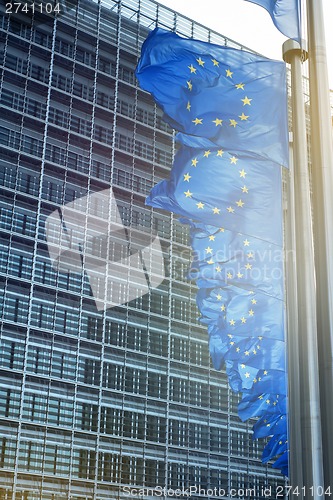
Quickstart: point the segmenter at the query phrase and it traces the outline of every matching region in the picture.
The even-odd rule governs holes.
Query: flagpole
[[[283,46],[283,56],[285,61],[291,64],[292,116],[293,142],[294,192],[295,206],[295,251],[297,310],[297,330],[288,332],[289,366],[288,370],[289,378],[289,399],[290,465],[291,469],[290,484],[294,487],[298,486],[301,493],[304,486],[306,499],[312,488],[318,489],[323,486],[323,466],[320,409],[318,360],[317,351],[317,331],[314,252],[307,147],[305,112],[302,84],[302,58],[304,54],[298,42],[289,39]],[[315,498],[321,498],[320,494]]]
[[[302,463],[298,458],[301,454],[301,429],[299,424],[300,406],[300,392],[299,388],[300,380],[299,353],[298,316],[297,312],[298,306],[296,285],[297,281],[296,258],[295,259],[296,238],[294,180],[293,143],[290,138],[290,158],[289,169],[287,175],[287,204],[285,230],[286,264],[285,263],[286,282],[287,322],[287,333],[286,337],[287,343],[288,385],[288,393],[289,397],[288,406],[288,424],[289,474],[290,484],[297,485],[303,485]]]
[[[307,5],[310,72],[311,139],[312,179],[316,274],[317,293],[319,365],[320,375],[320,394],[321,398],[324,459],[325,485],[333,487],[333,434],[331,429],[333,420],[333,197],[333,155],[330,104],[323,11],[322,0],[308,0]]]

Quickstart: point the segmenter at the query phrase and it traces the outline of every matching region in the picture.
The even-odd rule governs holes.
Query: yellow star
[[[235,87],[238,89],[244,90],[245,84],[241,83],[240,84],[236,84]]]
[[[257,353],[257,352],[254,348],[253,351],[252,351],[255,356]]]
[[[250,354],[250,352],[249,351],[245,351],[244,355],[245,354],[247,356],[251,355]]]
[[[205,63],[200,57],[197,59],[195,60],[197,61],[199,65],[203,67]]]
[[[240,114],[239,117],[242,121],[246,120],[245,121],[249,118],[249,115],[245,115],[243,112],[241,116]]]
[[[217,155],[218,157],[222,157],[222,156],[224,152],[221,148],[220,150],[217,151]]]
[[[232,164],[236,164],[238,160],[239,159],[234,156],[233,156],[231,157],[230,158],[230,163]]]
[[[252,304],[256,305],[257,304],[257,300],[256,299],[252,299],[251,302]]]
[[[247,185],[246,187],[245,185],[241,188],[243,193],[248,193],[248,190]]]
[[[247,320],[245,319],[247,318],[243,317],[241,319],[242,324],[245,324]]]
[[[224,228],[220,228],[220,232],[225,232],[225,229]]]
[[[231,78],[233,74],[234,73],[229,70],[231,69],[227,69],[226,72],[226,77],[230,77]]]
[[[218,266],[215,268],[217,272],[221,272],[221,268],[222,267]]]
[[[231,344],[230,345],[232,346],[236,343],[233,341],[229,343]]]
[[[230,207],[227,208],[228,212],[230,213],[234,213],[235,211],[235,209],[230,206]]]
[[[237,276],[240,280],[243,276],[243,274],[239,272],[238,271]]]
[[[247,255],[248,258],[251,259],[249,258],[254,258],[254,253],[253,252],[249,252]]]
[[[247,270],[251,270],[252,269],[252,265],[248,263],[248,264],[245,265],[245,267]]]
[[[222,305],[220,309],[221,309],[222,312],[225,312],[226,310],[226,306],[224,305]]]
[[[241,208],[243,207],[245,203],[240,199],[240,200],[236,202],[237,206]]]
[[[268,404],[270,404],[270,400],[268,399],[266,400],[266,404],[270,405]]]
[[[230,279],[232,279],[232,275],[229,271],[227,274],[227,278]]]
[[[257,383],[257,379],[255,377],[253,380],[253,383]],[[260,397],[259,396],[259,398],[260,398]]]
[[[197,205],[198,209],[203,209],[204,208],[204,204],[201,202],[199,202],[195,205]]]
[[[213,124],[214,122],[216,126],[220,126],[218,125],[222,126],[222,121],[224,120],[216,118],[217,119],[213,120]]]
[[[192,91],[193,86],[191,81],[190,80],[186,82],[189,90]]]
[[[268,371],[266,369],[264,372],[264,375],[268,375]]]
[[[192,64],[189,66],[188,67],[190,70],[191,74],[194,73],[195,74],[197,70],[196,69]]]
[[[241,364],[241,368],[244,369],[245,369],[246,365],[245,364]]]
[[[246,372],[245,375],[246,378],[249,378],[250,377],[250,373],[248,372]]]
[[[249,311],[249,316],[254,316],[254,312],[251,308]]]
[[[240,177],[245,178],[245,177],[247,174],[243,168],[240,172],[239,170],[240,176]]]
[[[189,100],[186,107],[189,112],[191,109],[191,105]]]
[[[243,241],[244,246],[249,246],[250,244],[249,239],[248,241],[247,239]]]
[[[191,121],[196,125],[201,124],[202,124],[202,120],[204,119],[194,118],[196,119]]]
[[[231,326],[235,326],[235,319],[234,321],[233,319],[229,321],[229,323]]]
[[[219,66],[219,62],[217,60],[213,59],[212,60],[214,66]]]
[[[211,247],[207,247],[205,250],[206,253],[208,254],[212,254],[213,249]]]
[[[209,238],[210,241],[215,241],[215,235],[210,235]]]
[[[238,125],[237,124],[236,120],[232,119],[228,120],[230,121],[230,126],[233,126],[234,128]]]
[[[236,352],[240,352],[240,348],[238,346],[236,349]]]
[[[208,158],[211,153],[210,149],[209,151],[208,149],[206,152],[205,150],[204,157]]]
[[[190,182],[188,181],[191,179],[191,175],[190,177],[189,173],[185,174],[184,175],[184,181]]]
[[[247,105],[251,105],[251,103],[252,99],[249,99],[247,96],[243,99],[240,100],[242,101],[244,106]]]
[[[221,300],[222,298],[223,297],[219,294],[217,294],[216,298],[217,300]]]
[[[193,192],[192,194],[189,190],[185,192],[184,193],[186,197],[187,198],[191,198],[193,194]]]
[[[264,339],[262,338],[264,337],[260,336],[257,338],[261,341]]]
[[[214,214],[219,214],[220,213],[220,209],[216,207],[212,209]]]
[[[195,158],[191,160],[191,166],[196,167],[198,163],[198,159],[196,158]]]
[[[211,258],[208,262],[207,260],[207,264],[211,265],[215,263],[214,262]]]
[[[260,400],[263,400],[263,395],[261,395],[257,398]]]

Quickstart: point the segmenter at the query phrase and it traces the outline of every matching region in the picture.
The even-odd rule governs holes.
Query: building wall
[[[228,389],[224,373],[215,371],[210,364],[205,327],[200,325],[195,302],[196,287],[185,278],[190,255],[187,243],[187,230],[173,215],[146,207],[143,202],[152,185],[169,174],[174,149],[173,136],[150,97],[137,87],[134,72],[141,45],[147,34],[156,24],[176,30],[181,34],[225,44],[223,37],[149,0],[109,0],[101,5],[91,1],[81,1],[54,22],[34,14],[32,18],[24,13],[9,17],[1,5],[1,54],[0,177],[1,181],[0,222],[0,303],[1,325],[0,362],[0,499],[36,500],[129,498],[123,486],[180,488],[191,486],[206,488],[256,488],[255,498],[262,498],[261,486],[284,484],[278,472],[261,464],[260,457],[264,442],[252,442],[250,424],[240,422],[237,416],[238,397]],[[45,232],[45,220],[53,211],[78,198],[107,189],[112,185],[121,218],[119,224],[157,232],[163,243],[166,275],[161,285],[146,295],[103,312],[96,309],[86,272],[58,272],[51,267]],[[193,499],[204,497],[193,493]],[[155,271],[163,276],[163,268]],[[154,498],[150,492],[144,498]]]

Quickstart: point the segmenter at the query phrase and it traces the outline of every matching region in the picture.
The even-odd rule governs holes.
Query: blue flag
[[[282,225],[281,221],[282,205],[281,196],[276,196],[277,192],[281,192],[281,171],[272,162],[258,158],[252,158],[242,153],[229,153],[217,148],[205,150],[182,146],[176,155],[169,180],[163,180],[153,188],[146,201],[148,205],[177,213],[205,223],[235,231],[271,242],[275,244],[281,244],[282,234]]]
[[[288,153],[285,68],[284,64],[266,60],[247,52],[186,39],[157,28],[148,37],[142,48],[142,55],[137,68],[137,76],[142,88],[151,92],[164,111],[166,120],[179,131],[177,138],[180,145],[168,180],[163,180],[153,188],[146,201],[148,205],[180,214],[184,223],[190,224],[193,259],[189,275],[198,285],[197,305],[201,315],[200,321],[207,325],[210,353],[214,368],[219,369],[224,365],[231,390],[244,393],[239,411],[241,418],[260,417],[253,431],[256,437],[272,435],[276,438],[286,434],[286,390],[282,248],[282,190],[280,165],[287,165]],[[266,452],[266,458],[276,450],[281,454],[281,468],[287,472],[286,447],[279,447],[274,442]]]
[[[221,332],[225,331],[229,334],[241,339],[254,336],[274,340],[284,340],[284,301],[252,289],[247,290],[243,288],[231,285],[225,285],[225,286],[212,289],[204,288],[200,288],[197,295],[197,304],[201,314],[201,322],[208,325],[213,324],[217,326]]]
[[[277,395],[270,393],[261,393],[260,395],[254,394],[245,395],[241,401],[238,406],[238,413],[241,419],[244,421],[248,420],[249,418],[260,417],[264,415],[275,414],[286,414],[287,410],[287,401],[286,396],[280,396],[278,393]]]
[[[188,221],[191,228],[190,234],[193,253],[192,263],[189,275],[190,279],[195,279],[199,287],[210,288],[221,286],[221,283],[249,290],[251,286],[256,292],[261,292],[280,299],[284,299],[283,280],[283,263],[284,255],[282,247],[263,240],[225,229],[224,227],[218,227]]]
[[[296,40],[300,43],[301,37],[301,22],[300,18],[301,12],[301,0],[246,0],[265,8],[271,16],[273,22],[280,32],[289,38]]]
[[[141,87],[152,94],[165,113],[165,119],[171,126],[179,131],[178,140],[188,146],[209,149],[215,147],[242,152],[270,160],[280,165],[288,166],[288,130],[284,127],[287,122],[286,89],[286,72],[284,63],[269,60],[245,51],[180,37],[174,33],[157,28],[149,35],[142,48],[141,57],[136,70],[136,75]]]
[[[286,432],[285,434],[277,434],[276,436],[272,437],[268,444],[265,447],[262,456],[262,460],[265,464],[267,462],[277,455],[281,455],[287,451],[288,447],[288,440]]]

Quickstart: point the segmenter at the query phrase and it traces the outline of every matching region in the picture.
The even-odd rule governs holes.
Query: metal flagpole
[[[298,306],[296,285],[297,281],[296,258],[295,254],[296,240],[295,208],[294,183],[293,148],[292,139],[290,139],[290,164],[287,176],[287,206],[285,226],[285,237],[286,257],[285,261],[286,283],[287,321],[287,354],[288,376],[288,393],[289,397],[288,408],[288,431],[289,463],[289,474],[290,484],[295,485],[303,485],[302,462],[298,458],[301,454],[301,429],[299,424],[300,406],[300,395],[299,386],[300,382],[299,351],[298,320],[298,316],[297,312]]]
[[[333,154],[329,90],[324,29],[322,0],[308,0],[307,5],[309,48],[311,125],[311,147],[314,227],[315,249],[318,323],[318,335],[320,386],[322,424],[324,457],[325,486],[330,487],[333,494],[333,434],[331,429],[333,421],[333,195]]]
[[[283,44],[283,56],[285,61],[291,64],[292,115],[295,216],[295,259],[296,263],[297,331],[288,331],[288,351],[289,365],[288,369],[289,389],[289,419],[290,483],[294,489],[298,486],[300,497],[309,498],[313,487],[319,493],[323,483],[323,466],[320,409],[318,360],[317,351],[317,327],[314,252],[307,147],[305,112],[302,83],[302,73],[301,60],[304,53],[297,42],[289,40]],[[314,498],[323,498],[323,495],[317,494]]]

